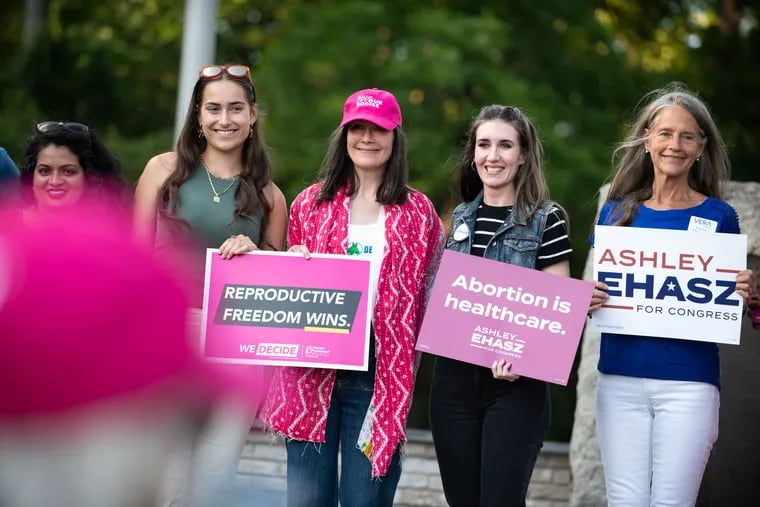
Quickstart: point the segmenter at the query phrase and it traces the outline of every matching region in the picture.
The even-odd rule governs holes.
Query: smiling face
[[[204,88],[201,103],[200,101],[199,121],[209,148],[221,151],[228,151],[241,148],[249,135],[251,127],[255,122],[257,117],[257,106],[249,104],[245,89],[241,85],[230,79],[219,79],[207,83]]]
[[[666,178],[687,180],[689,170],[704,150],[703,135],[693,115],[681,106],[674,105],[663,109],[657,116],[652,126],[647,132],[648,136],[644,144],[645,148],[649,151],[654,168],[655,178]]]
[[[358,120],[347,124],[347,152],[357,170],[384,170],[391,156],[393,147],[393,131],[384,129],[373,123],[363,120]]]
[[[484,122],[477,128],[475,136],[474,163],[478,174],[483,184],[484,202],[489,205],[496,206],[513,205],[515,200],[515,178],[520,166],[524,161],[517,130],[508,122],[500,120],[490,120]]]
[[[51,144],[39,150],[32,180],[32,192],[38,207],[47,210],[52,210],[74,205],[81,199],[85,189],[85,180],[84,171],[80,164],[77,156],[67,147]]]

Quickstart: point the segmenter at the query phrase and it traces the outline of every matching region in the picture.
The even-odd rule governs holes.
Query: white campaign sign
[[[613,226],[595,226],[593,267],[594,279],[607,283],[609,298],[605,305],[593,314],[591,321],[602,332],[686,339],[739,345],[743,302],[735,290],[736,273],[746,268],[747,235]]]

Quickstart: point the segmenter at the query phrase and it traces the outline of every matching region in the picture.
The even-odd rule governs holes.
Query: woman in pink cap
[[[362,255],[370,260],[371,300],[373,307],[368,371],[286,367],[277,369],[261,417],[276,432],[286,437],[288,506],[338,506],[391,506],[401,471],[400,454],[419,356],[414,349],[426,302],[426,296],[443,249],[443,227],[432,203],[425,195],[409,187],[405,137],[399,105],[392,93],[377,89],[365,89],[353,94],[345,101],[343,119],[332,136],[317,182],[298,194],[291,207],[288,240],[290,251],[301,252],[307,260],[310,253]],[[341,475],[338,479],[338,456],[340,449]]]

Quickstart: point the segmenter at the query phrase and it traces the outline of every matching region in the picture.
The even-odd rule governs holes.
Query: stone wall
[[[430,432],[421,430],[408,430],[407,452],[402,461],[402,473],[394,504],[400,507],[443,507],[447,505],[444,498]],[[239,481],[257,491],[266,493],[273,499],[272,507],[284,505],[285,477],[286,467],[284,446],[281,439],[275,440],[268,434],[255,428],[250,434],[241,456],[238,471]],[[568,507],[571,485],[567,444],[547,442],[538,458],[528,493],[527,507]]]
[[[744,319],[740,346],[721,346],[721,365],[724,383],[722,392],[720,435],[706,473],[701,498],[706,496],[709,483],[709,498],[723,498],[723,503],[710,501],[710,505],[760,505],[760,456],[756,449],[742,444],[749,438],[760,445],[760,441],[747,426],[749,421],[756,421],[760,415],[757,393],[757,362],[746,358],[760,358],[760,344],[747,319]],[[570,447],[570,458],[573,481],[570,505],[580,507],[602,507],[606,505],[604,478],[595,430],[595,397],[600,334],[590,325],[584,330],[578,374],[576,409]],[[725,198],[738,212],[742,230],[748,237],[748,267],[758,270],[760,262],[760,182],[729,182]],[[727,500],[729,493],[736,494],[739,489],[728,486],[740,471],[742,475],[742,483],[752,486],[741,491],[753,490],[752,502],[744,503],[750,497],[744,496],[738,503]],[[589,281],[592,277],[591,252],[586,263],[583,278]],[[600,188],[599,207],[603,203],[609,186]],[[736,458],[743,449],[745,458]],[[720,459],[715,458],[718,451],[723,455]],[[732,384],[741,392],[733,391]],[[700,505],[709,505],[700,499]],[[735,462],[733,470],[728,464]]]

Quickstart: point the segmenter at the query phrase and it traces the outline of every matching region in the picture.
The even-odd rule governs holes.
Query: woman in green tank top
[[[234,64],[206,66],[201,69],[175,150],[155,156],[147,164],[138,182],[135,194],[135,232],[153,245],[159,253],[170,253],[187,259],[191,269],[190,277],[195,295],[194,306],[200,306],[205,248],[219,248],[221,256],[226,259],[255,249],[280,250],[284,248],[287,220],[286,202],[283,194],[272,180],[272,170],[257,120],[258,112],[255,89],[247,66]]]
[[[135,193],[134,225],[136,234],[154,247],[160,256],[169,256],[172,265],[186,266],[192,307],[188,328],[192,334],[199,331],[206,248],[218,248],[224,260],[255,249],[284,250],[288,214],[284,195],[272,180],[272,170],[259,127],[256,95],[248,67],[235,64],[202,67],[196,83],[175,151],[159,154],[148,162],[138,182]],[[256,398],[253,394],[250,400],[226,399],[211,408],[205,431],[186,468],[194,470],[192,476],[170,471],[167,504],[185,504],[188,494],[196,501],[211,491],[223,490],[235,473],[237,462],[255,413]],[[260,392],[263,378],[248,366],[253,392]]]

